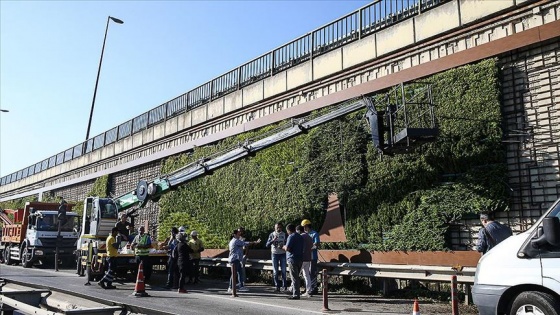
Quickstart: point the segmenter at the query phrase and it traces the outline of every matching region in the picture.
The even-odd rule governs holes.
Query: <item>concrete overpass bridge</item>
[[[40,200],[45,195],[62,196],[71,200],[83,200],[98,176],[109,175],[110,190],[116,196],[133,190],[140,179],[149,179],[159,176],[162,159],[238,134],[356,97],[381,91],[399,83],[415,80],[456,67],[496,56],[501,66],[502,107],[508,154],[509,182],[513,203],[510,215],[526,219],[528,224],[560,195],[560,0],[506,0],[494,1],[472,0],[378,0],[260,56],[149,111],[86,141],[0,179],[0,202],[37,194]],[[148,213],[157,212],[157,204],[151,204]]]

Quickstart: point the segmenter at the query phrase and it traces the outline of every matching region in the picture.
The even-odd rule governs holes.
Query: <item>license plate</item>
[[[129,259],[129,263],[134,263],[137,261],[134,259]]]

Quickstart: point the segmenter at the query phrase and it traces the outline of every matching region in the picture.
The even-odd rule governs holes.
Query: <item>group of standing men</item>
[[[203,243],[198,237],[198,232],[194,230],[190,233],[191,238],[189,241],[185,227],[176,228],[174,226],[171,230],[171,234],[168,239],[166,247],[168,251],[168,262],[167,266],[168,276],[166,286],[168,288],[178,289],[178,293],[186,293],[185,284],[195,284],[200,282],[199,277],[199,266],[201,257],[201,253],[204,249]],[[188,282],[185,278],[189,277]]]
[[[171,231],[171,236],[166,242],[166,246],[168,253],[167,271],[168,271],[167,287],[177,289],[179,293],[187,293],[185,287],[185,283],[199,283],[199,265],[201,256],[200,254],[204,249],[202,241],[198,237],[198,232],[193,230],[190,234],[191,238],[189,241],[184,227],[179,228],[173,227]],[[105,289],[114,289],[113,282],[116,274],[118,249],[119,249],[122,241],[126,241],[130,243],[130,248],[134,250],[135,257],[138,268],[142,262],[145,281],[149,281],[152,273],[152,265],[148,256],[152,245],[151,236],[145,232],[145,226],[139,226],[137,235],[131,234],[134,229],[131,223],[127,221],[127,215],[122,212],[120,219],[112,229],[111,233],[106,240],[107,252],[107,266],[104,277],[97,284]],[[189,278],[188,282],[186,280],[187,275]]]
[[[291,292],[289,299],[296,300],[303,296],[309,297],[318,293],[317,276],[318,247],[320,243],[319,233],[311,228],[311,222],[307,219],[303,219],[301,225],[287,224],[286,229],[287,235],[283,230],[283,225],[279,222],[275,224],[274,230],[269,236],[265,246],[271,248],[271,253],[275,291]],[[168,262],[167,266],[168,276],[166,287],[178,290],[178,293],[186,293],[185,284],[190,283],[195,284],[199,282],[199,272],[200,254],[204,249],[202,241],[198,237],[197,231],[192,231],[190,241],[184,227],[177,228],[173,227],[166,243],[166,247],[168,251]],[[105,289],[115,289],[112,283],[115,277],[116,265],[116,258],[121,241],[128,241],[133,236],[128,233],[133,229],[131,224],[126,220],[126,214],[122,214],[121,219],[112,230],[106,241],[108,255],[107,259],[108,267],[104,277],[97,283]],[[243,227],[233,231],[231,240],[229,244],[229,263],[234,266],[237,274],[237,287],[239,291],[248,291],[245,287],[246,276],[244,267],[247,259],[246,249],[251,245],[260,243],[260,239],[251,243],[245,240]],[[151,242],[151,237],[145,233],[145,228],[141,226],[131,242],[131,247],[135,252],[136,259],[138,264],[143,263],[145,280],[149,281],[152,271],[152,267],[148,258]],[[306,292],[301,294],[300,273],[304,276]],[[287,268],[290,272],[291,288],[287,288]],[[232,273],[228,291],[231,292],[234,274]],[[279,279],[279,270],[281,274],[281,283]]]
[[[318,247],[320,243],[319,235],[311,226],[311,222],[307,219],[303,219],[300,225],[288,224],[286,227],[287,237],[283,230],[283,225],[279,222],[275,224],[274,231],[269,235],[266,246],[271,248],[271,257],[273,264],[273,274],[275,291],[288,291],[286,279],[286,267],[288,267],[292,284],[290,289],[291,293],[289,299],[294,300],[300,299],[301,292],[300,273],[304,276],[306,292],[302,295],[309,297],[318,293],[317,278]],[[283,281],[280,283],[278,277],[279,267]]]

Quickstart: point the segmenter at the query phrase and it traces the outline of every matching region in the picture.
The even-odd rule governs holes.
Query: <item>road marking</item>
[[[235,299],[235,301],[262,306],[267,306],[276,308],[280,308],[290,310],[296,311],[296,312],[301,314],[302,312],[318,314],[323,314],[325,313],[321,311],[305,310],[298,308],[285,306],[281,306],[273,304],[262,303],[260,302],[250,301],[239,299]],[[225,297],[220,295],[213,295],[212,294],[211,299],[218,298],[231,301],[233,297],[229,296]],[[192,292],[198,295],[209,296],[207,295],[208,294]]]

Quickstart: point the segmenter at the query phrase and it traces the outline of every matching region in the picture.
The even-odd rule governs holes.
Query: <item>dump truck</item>
[[[66,205],[65,218],[60,217],[60,203],[28,202],[20,209],[0,209],[0,219],[2,223],[2,235],[0,245],[3,262],[8,265],[20,262],[24,268],[28,268],[35,264],[50,264],[55,262],[55,256],[57,247],[60,260],[65,264],[72,264],[74,260],[74,251],[79,236],[78,231],[78,221],[79,217],[77,213],[69,212],[73,205]]]

